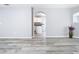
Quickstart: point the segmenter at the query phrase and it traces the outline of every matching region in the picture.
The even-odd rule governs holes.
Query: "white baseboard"
[[[68,36],[46,36],[47,39],[58,38],[68,38]],[[34,38],[33,36],[32,38]]]
[[[0,39],[31,39],[35,37],[33,37],[0,37]],[[47,39],[58,38],[68,38],[68,36],[46,36]],[[74,36],[73,38],[79,38],[79,37]]]
[[[48,39],[57,38],[69,38],[69,36],[47,36],[46,38]],[[75,38],[79,38],[79,37],[75,36],[72,37]]]
[[[78,38],[79,40],[79,37],[75,36],[72,38]]]
[[[46,38],[48,39],[49,38],[68,38],[68,36],[47,36]]]
[[[32,37],[0,37],[1,40],[1,38],[4,39],[32,39]]]

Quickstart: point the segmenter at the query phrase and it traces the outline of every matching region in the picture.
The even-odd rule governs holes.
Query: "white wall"
[[[0,5],[0,37],[31,37],[32,35],[32,30],[31,17],[31,8],[28,6],[22,6],[21,4],[20,8],[18,4],[17,6],[15,5],[14,7],[14,5],[10,6],[3,6],[1,7]]]
[[[31,17],[32,19],[31,14],[31,7],[27,5],[26,7],[26,5],[22,6],[23,5],[18,6],[17,4],[17,6],[11,5],[13,6],[8,6],[2,7],[4,6],[1,7],[0,5],[0,37],[32,37],[32,20]],[[46,22],[46,35],[49,36],[55,36],[53,37],[58,36],[67,36],[68,34],[68,32],[67,25],[71,23],[71,18],[70,9],[64,8],[43,8],[39,7],[41,8],[36,7],[35,9],[34,7],[34,12],[41,11],[45,12],[47,16],[46,19],[47,19]]]
[[[47,18],[46,21],[46,27],[47,25],[46,30],[47,35],[46,33],[47,36],[58,37],[68,36],[68,27],[67,26],[71,24],[71,18],[70,9],[64,8],[43,8],[39,7],[41,8],[34,8],[34,12],[36,13],[38,11],[44,11],[42,12],[46,13],[47,17],[45,18]]]

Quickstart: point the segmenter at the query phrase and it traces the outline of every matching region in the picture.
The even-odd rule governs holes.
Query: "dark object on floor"
[[[69,38],[73,38],[73,32],[69,32]]]
[[[69,38],[73,38],[73,30],[76,29],[72,26],[70,26],[69,29]]]

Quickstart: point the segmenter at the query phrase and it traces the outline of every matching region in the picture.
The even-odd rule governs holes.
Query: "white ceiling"
[[[78,7],[79,5],[79,4],[12,4],[8,5],[0,4],[0,7],[6,7],[7,5],[7,7],[11,6],[9,7],[13,6],[18,7],[29,6],[42,8],[71,8]]]

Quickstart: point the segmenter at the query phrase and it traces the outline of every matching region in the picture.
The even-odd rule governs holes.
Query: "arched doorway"
[[[73,14],[73,25],[75,28],[74,36],[77,37],[79,37],[79,12],[77,12]]]

